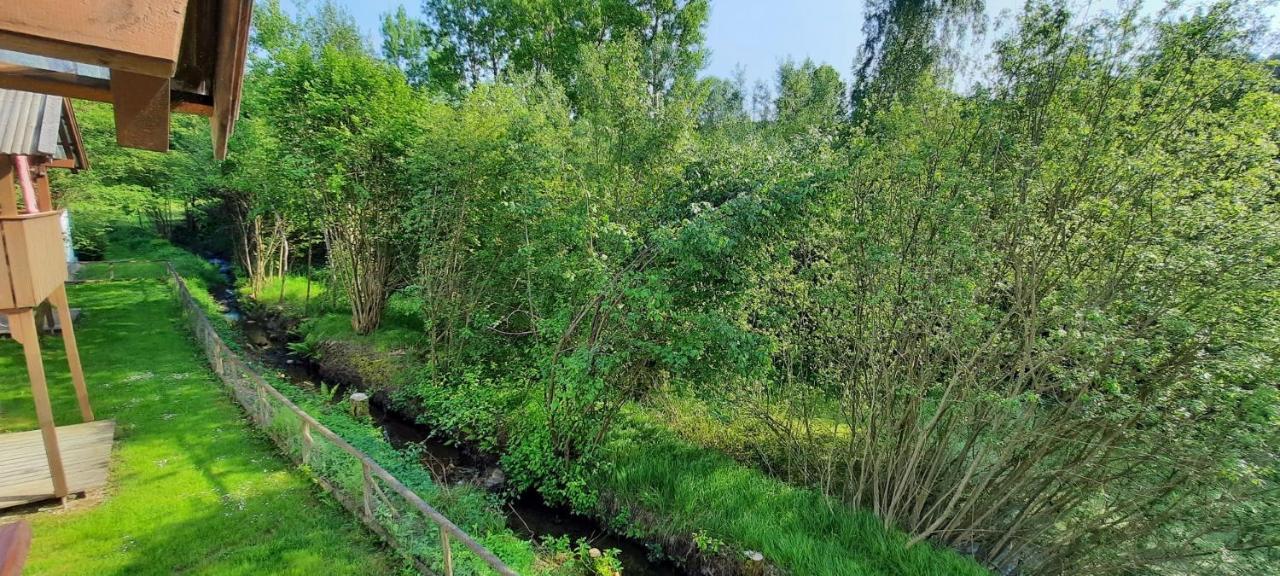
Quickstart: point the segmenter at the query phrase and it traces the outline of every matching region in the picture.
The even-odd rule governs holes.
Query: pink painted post
[[[35,213],[39,212],[39,207],[37,203],[31,172],[29,158],[24,155],[16,155],[13,157],[15,167],[23,194],[24,203],[27,213]]]

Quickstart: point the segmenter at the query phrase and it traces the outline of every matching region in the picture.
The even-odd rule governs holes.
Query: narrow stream
[[[547,537],[569,537],[572,541],[586,540],[594,549],[616,549],[626,576],[665,576],[689,573],[670,560],[655,557],[641,541],[618,536],[608,531],[597,520],[572,513],[567,507],[548,505],[533,491],[505,502],[503,509],[508,527],[519,536],[534,541]],[[440,484],[472,484],[482,488],[494,489],[502,485],[501,473],[493,459],[447,443],[429,427],[388,409],[383,399],[375,396],[370,403],[370,413],[375,424],[381,428],[387,440],[399,449],[415,444],[421,448],[422,463]],[[305,389],[318,390],[322,383],[317,367],[307,360],[296,358],[288,351],[283,332],[275,334],[258,319],[250,318],[240,306],[231,266],[223,260],[209,258],[210,263],[218,266],[225,282],[222,286],[210,286],[210,293],[226,308],[224,314],[249,345],[245,347],[259,361],[275,369],[287,379]],[[346,388],[339,383],[340,396],[345,398]],[[333,391],[335,385],[329,384],[325,388]]]

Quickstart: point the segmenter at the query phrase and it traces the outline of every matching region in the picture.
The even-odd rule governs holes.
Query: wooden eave
[[[65,168],[77,171],[89,169],[89,161],[85,150],[81,133],[69,98],[63,98],[62,103],[63,110],[62,123],[59,136],[61,146],[69,152],[70,157],[63,159],[55,159],[49,163],[50,167]]]
[[[239,109],[244,63],[246,59],[252,0],[64,0],[57,9],[50,9],[46,0],[9,0],[0,15],[0,49],[15,51],[31,61],[0,61],[0,87],[113,103],[115,108],[117,135],[120,145],[163,151],[168,149],[170,112],[191,113],[210,117],[215,157],[222,158]]]

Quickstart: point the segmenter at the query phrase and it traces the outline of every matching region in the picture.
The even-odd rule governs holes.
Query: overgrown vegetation
[[[1220,3],[1193,13],[1143,18],[1139,7],[1085,19],[1059,3],[1031,0],[995,44],[995,59],[962,94],[949,84],[959,31],[982,32],[980,5],[968,2],[872,2],[853,88],[829,65],[787,62],[779,71],[776,93],[747,92],[744,79],[700,79],[705,1],[524,3],[431,1],[419,19],[403,10],[384,18],[380,55],[333,4],[291,20],[274,1],[259,5],[243,122],[227,162],[211,165],[179,126],[176,159],[148,164],[126,154],[95,180],[59,180],[69,198],[126,205],[120,212],[192,246],[221,235],[243,269],[247,292],[263,303],[310,315],[309,339],[353,341],[402,356],[377,378],[439,427],[500,455],[513,490],[531,489],[660,540],[678,535],[707,555],[752,549],[796,574],[952,573],[972,568],[934,545],[969,553],[990,568],[1036,574],[1189,574],[1261,572],[1279,560],[1277,439],[1280,252],[1277,176],[1280,106],[1274,67],[1250,53],[1258,34],[1242,4]],[[324,287],[313,304],[288,277],[300,268]],[[771,513],[791,519],[764,530],[748,521]],[[673,469],[670,454],[690,454],[687,468]],[[178,175],[171,184],[154,179],[161,167]]]

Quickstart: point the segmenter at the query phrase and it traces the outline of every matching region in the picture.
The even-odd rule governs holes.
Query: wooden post
[[[41,212],[47,212],[53,210],[49,181],[45,164],[49,158],[40,156],[41,160],[36,160],[33,178],[35,187],[37,202],[37,209]]]
[[[453,576],[453,564],[451,552],[450,541],[447,531],[441,525],[440,530],[445,576]]]
[[[169,144],[170,104],[170,78],[143,74],[121,69],[111,69],[110,81],[117,141],[120,146],[140,148],[167,153]]]
[[[57,438],[56,427],[49,398],[41,356],[37,329],[32,309],[22,309],[9,313],[10,329],[14,339],[20,342],[23,346],[32,392],[50,473],[53,484],[55,497],[62,498],[68,494],[67,482]]]
[[[314,442],[311,432],[310,425],[308,421],[304,419],[300,419],[301,425],[302,447],[302,461],[304,465],[309,464],[310,457]]]
[[[358,419],[366,419],[370,416],[369,405],[369,398],[367,394],[360,392],[356,392],[350,395],[352,415]]]
[[[18,214],[16,199],[16,191],[14,185],[14,171],[11,157],[8,155],[0,155],[0,215],[9,216],[14,216]]]
[[[373,518],[372,505],[372,481],[371,468],[368,463],[362,460],[362,467],[363,479],[362,483],[363,511],[368,520]]]
[[[88,422],[94,421],[94,416],[90,403],[73,327],[73,320],[64,285],[60,285],[49,295],[49,301],[57,308],[60,322],[62,336],[71,373],[76,395],[83,421]]]
[[[0,576],[21,576],[28,555],[32,537],[32,531],[29,523],[23,520],[0,526]]]

